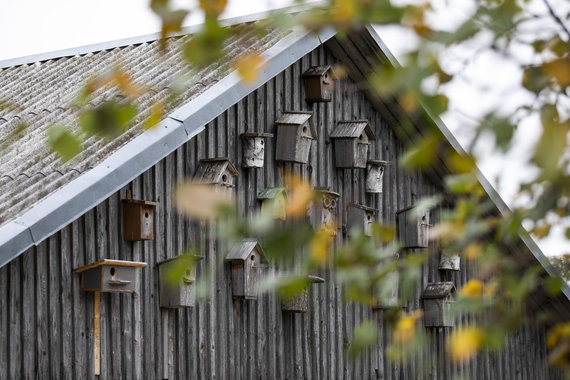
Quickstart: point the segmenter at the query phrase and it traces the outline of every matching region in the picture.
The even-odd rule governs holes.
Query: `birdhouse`
[[[168,259],[157,264],[159,269],[160,291],[160,306],[166,308],[170,308],[191,307],[195,306],[196,292],[196,263],[204,258],[200,256],[185,254]]]
[[[441,252],[439,265],[437,269],[444,271],[459,271],[460,269],[460,256],[456,254],[448,254],[444,251],[442,250]]]
[[[346,229],[349,233],[354,230],[359,229],[367,236],[372,236],[372,225],[375,221],[375,214],[377,210],[360,204],[350,203],[348,206],[348,217],[347,222]]]
[[[136,269],[148,265],[143,262],[138,262],[118,260],[112,260],[106,259],[101,261],[97,262],[75,269],[75,272],[81,273],[81,286],[84,291],[115,292],[121,292],[130,293],[135,292],[137,281]]]
[[[317,102],[330,102],[332,98],[332,94],[334,89],[334,81],[331,75],[332,71],[330,66],[312,66],[302,74],[305,91],[305,100],[310,103]]]
[[[286,220],[286,210],[285,205],[286,201],[287,193],[285,188],[275,187],[277,188],[265,188],[262,192],[258,194],[258,199],[261,203],[261,213],[271,213],[275,219]]]
[[[438,282],[428,284],[423,293],[422,296],[424,307],[424,323],[426,327],[451,327],[455,325],[451,315],[450,310],[453,303],[453,298],[456,290],[453,282]]]
[[[128,241],[154,240],[154,209],[160,203],[141,200],[135,200],[131,199],[131,191],[127,189],[126,198],[122,200],[123,210],[123,239]]]
[[[419,215],[415,215],[419,210],[414,213],[414,205],[397,212],[397,223],[400,242],[403,248],[424,248],[428,247],[429,239],[429,230],[430,226],[429,221],[429,210],[420,211]]]
[[[274,137],[272,133],[243,133],[240,135],[242,143],[242,167],[249,168],[262,168],[264,164],[265,139]]]
[[[391,309],[401,307],[399,303],[399,283],[400,279],[398,269],[394,268],[395,269],[386,274],[385,278],[373,289],[373,302],[372,309]],[[397,263],[399,259],[399,254],[397,252],[392,258],[384,259],[393,261],[387,264]]]
[[[337,215],[338,201],[340,194],[335,192],[329,191],[327,189],[319,188],[315,188],[315,192],[316,202],[313,203],[312,211],[314,214],[314,222],[333,236],[336,236],[338,225],[338,219]]]
[[[367,160],[366,186],[365,191],[368,193],[382,193],[383,185],[383,178],[386,167],[391,163],[387,161],[375,160]]]
[[[307,285],[297,294],[290,297],[284,298],[281,303],[282,312],[304,313],[308,311],[309,305],[309,293],[308,288],[311,283],[323,283],[326,281],[322,278],[314,275],[308,275],[307,278]]]
[[[337,168],[367,168],[367,161],[368,149],[371,140],[375,138],[371,128],[367,120],[357,120],[353,121],[344,121],[338,122],[336,127],[333,131],[330,136],[334,143],[335,161]]]
[[[306,164],[309,159],[309,154],[312,141],[317,139],[316,131],[312,123],[312,112],[296,111],[288,111],[283,114],[281,118],[276,121],[277,128],[276,149],[276,161],[282,161],[302,163]]]
[[[227,255],[225,260],[230,262],[232,267],[232,285],[234,298],[251,299],[257,299],[257,290],[258,284],[261,278],[261,274],[260,270],[267,267],[267,258],[262,248],[256,239],[245,239],[233,247]]]
[[[205,184],[211,184],[218,190],[229,194],[233,193],[237,179],[239,173],[228,158],[215,158],[211,159],[201,159],[194,178],[194,181]]]

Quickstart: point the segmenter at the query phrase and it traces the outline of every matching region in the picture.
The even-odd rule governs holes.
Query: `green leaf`
[[[188,63],[199,68],[203,67],[223,57],[223,44],[228,35],[228,31],[221,26],[216,18],[207,17],[201,30],[190,39],[183,47],[183,56]]]
[[[68,161],[81,152],[81,143],[65,126],[57,125],[50,128],[48,132],[48,146],[57,153],[60,158],[64,161]]]
[[[406,169],[411,169],[426,168],[432,165],[437,157],[437,150],[439,145],[440,139],[432,135],[423,138],[420,140],[415,142],[404,154],[401,159],[401,166]]]
[[[350,355],[353,357],[357,356],[362,353],[368,348],[376,343],[378,339],[378,332],[375,324],[371,321],[366,321],[359,325],[355,327],[353,331],[353,338],[349,350]]]
[[[503,152],[507,151],[510,145],[516,126],[511,123],[509,119],[505,117],[501,117],[494,115],[488,115],[481,124],[481,128],[488,130],[494,134],[495,138],[496,144]]]
[[[111,138],[116,137],[127,129],[130,123],[136,115],[137,109],[133,104],[127,103],[122,103],[112,100],[104,103],[93,109],[86,110],[80,115],[79,122],[81,127],[86,134]]]

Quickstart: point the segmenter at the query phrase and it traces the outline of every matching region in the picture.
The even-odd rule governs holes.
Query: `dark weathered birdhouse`
[[[234,298],[251,299],[257,299],[257,288],[261,279],[261,269],[266,268],[268,260],[261,246],[256,239],[245,239],[233,247],[227,255],[225,260],[230,262],[232,267],[232,285]]]
[[[354,230],[359,229],[367,236],[372,236],[372,225],[375,221],[375,214],[378,210],[359,204],[351,203],[348,205],[347,218],[347,222],[346,229],[349,233]]]
[[[412,206],[401,210],[396,213],[399,237],[401,243],[403,248],[424,248],[428,247],[429,239],[429,230],[430,226],[429,221],[429,210],[422,211],[415,218],[414,214],[417,214],[417,209],[414,213],[414,206]]]
[[[276,121],[277,128],[276,149],[276,161],[282,161],[302,163],[306,164],[308,162],[311,145],[313,140],[316,140],[317,136],[316,131],[312,123],[312,112],[298,111],[288,111],[283,114],[281,118]]]
[[[123,292],[130,293],[135,291],[137,282],[137,278],[136,269],[148,265],[143,262],[137,262],[129,261],[104,259],[104,260],[97,262],[75,269],[76,272],[81,273],[81,286],[84,291],[117,292]]]
[[[450,310],[453,303],[454,295],[456,290],[453,282],[438,282],[428,284],[423,293],[422,298],[424,306],[424,323],[426,327],[450,327],[454,326],[454,321],[452,318]]]
[[[155,207],[160,203],[141,200],[135,200],[131,199],[131,191],[127,189],[126,199],[122,199],[123,211],[123,238],[127,241],[154,240],[154,213]]]
[[[333,236],[336,236],[339,225],[338,222],[338,202],[340,194],[327,189],[315,188],[315,193],[316,201],[313,205],[312,210],[314,214],[314,220],[316,224],[324,229]]]
[[[323,283],[326,281],[322,278],[314,275],[308,275],[307,280],[308,284],[297,294],[287,298],[283,299],[281,303],[282,312],[304,313],[308,311],[309,307],[309,290],[308,288],[311,283]]]
[[[337,127],[333,131],[330,136],[334,143],[335,161],[337,168],[366,168],[367,162],[368,149],[371,141],[375,138],[371,128],[367,120],[357,120],[353,121],[342,121],[337,123]]]
[[[262,213],[271,213],[275,219],[286,220],[286,210],[285,206],[287,194],[286,189],[279,187],[275,188],[265,188],[262,192],[258,194],[258,199],[261,203],[261,209]]]
[[[267,138],[272,138],[274,134],[268,133],[243,133],[240,135],[242,143],[242,167],[249,168],[262,168],[264,165],[264,156],[266,141]]]
[[[440,256],[440,260],[439,264],[438,269],[444,271],[459,271],[460,269],[460,256],[456,254],[448,254],[444,251],[442,249]]]
[[[387,161],[375,160],[367,160],[366,186],[365,191],[368,193],[382,193],[384,172],[385,172],[387,166],[391,163]]]
[[[195,306],[196,294],[196,263],[204,258],[200,256],[187,254],[177,256],[158,263],[160,287],[160,306],[166,308],[170,308],[191,307]]]
[[[334,89],[334,81],[331,75],[332,71],[330,66],[313,66],[303,73],[303,79],[305,91],[305,100],[310,103],[317,102],[330,102],[332,98],[332,94]]]
[[[215,158],[211,159],[201,159],[194,178],[196,182],[213,185],[217,189],[231,194],[234,190],[239,173],[228,158]]]

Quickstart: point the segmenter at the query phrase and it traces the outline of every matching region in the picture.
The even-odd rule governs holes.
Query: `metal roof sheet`
[[[454,293],[455,291],[455,286],[453,282],[437,282],[435,283],[431,283],[427,285],[422,295],[422,299],[431,299],[444,298]]]
[[[358,138],[364,131],[370,140],[375,138],[372,130],[369,124],[368,120],[356,120],[354,121],[342,121],[338,122],[336,127],[331,134],[329,138]]]
[[[268,261],[265,253],[263,249],[259,243],[257,239],[244,239],[239,243],[233,246],[227,255],[225,259],[226,261],[241,260],[246,260],[251,252],[255,250],[259,253],[262,262],[266,263]]]

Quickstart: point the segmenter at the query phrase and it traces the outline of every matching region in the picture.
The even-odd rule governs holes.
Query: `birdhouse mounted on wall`
[[[383,180],[385,169],[391,163],[387,161],[375,160],[368,160],[367,163],[366,186],[365,192],[370,193],[382,193],[383,185]]]
[[[126,199],[122,199],[123,211],[123,239],[128,241],[154,240],[154,213],[155,207],[160,203],[141,200],[133,200],[131,194],[131,190],[126,190]]]
[[[233,193],[239,173],[228,158],[214,158],[210,159],[201,159],[194,178],[196,182],[213,185],[217,190],[228,193]]]
[[[314,213],[315,223],[333,236],[336,236],[338,225],[338,201],[341,194],[322,188],[315,188],[315,192],[316,202],[313,203],[312,212]]]
[[[160,306],[166,308],[194,307],[196,296],[196,263],[204,258],[200,256],[186,254],[188,255],[181,255],[168,259],[157,264],[159,269],[160,291]]]
[[[262,168],[264,165],[264,155],[266,139],[274,136],[270,133],[243,133],[240,135],[242,143],[242,167],[249,168]]]
[[[313,140],[316,140],[317,136],[316,131],[312,123],[312,112],[298,111],[288,111],[283,114],[281,118],[276,121],[277,128],[276,149],[276,160],[279,161],[293,162],[306,164],[308,162],[311,145]]]
[[[129,261],[104,259],[104,260],[97,262],[75,269],[75,272],[81,273],[81,286],[84,291],[109,292],[118,292],[131,293],[135,291],[137,282],[136,268],[146,267],[147,264],[143,262],[137,262]]]
[[[444,271],[459,271],[460,269],[460,256],[456,254],[448,254],[444,251],[442,250],[440,254],[440,260],[439,264],[438,269]]]
[[[267,268],[267,258],[261,246],[256,239],[245,239],[233,247],[227,255],[225,260],[231,263],[232,269],[232,279],[233,297],[237,298],[254,300],[257,299],[257,289],[261,276],[261,269]]]
[[[422,298],[424,306],[424,323],[426,327],[453,327],[454,323],[450,311],[453,302],[453,298],[456,290],[453,282],[438,282],[428,284],[423,293]]]
[[[309,307],[309,285],[313,283],[323,283],[326,281],[322,278],[314,275],[308,275],[307,278],[307,285],[297,294],[293,296],[283,299],[281,303],[282,312],[304,313],[308,311]]]
[[[429,210],[420,211],[416,218],[414,215],[414,206],[412,206],[401,210],[396,213],[399,238],[403,248],[427,248],[429,241],[429,230],[430,226],[429,221]]]
[[[334,81],[331,75],[332,71],[330,66],[313,66],[302,74],[305,91],[305,100],[310,103],[317,102],[330,102],[332,98],[332,94],[334,89]]]
[[[335,161],[337,168],[367,168],[367,161],[368,149],[370,142],[375,138],[371,128],[367,120],[357,120],[353,121],[342,121],[337,123],[337,127],[333,131],[330,136],[334,143]]]
[[[378,210],[366,206],[354,203],[350,203],[348,206],[348,217],[347,222],[346,229],[349,233],[354,230],[359,229],[367,236],[372,236],[372,225],[375,221],[375,214]]]
[[[275,219],[286,220],[286,210],[285,206],[287,194],[286,189],[279,187],[274,188],[265,188],[262,192],[258,194],[258,199],[261,203],[261,212],[265,214],[266,213],[271,213]]]
[[[378,283],[373,289],[373,303],[372,308],[380,310],[391,309],[401,307],[399,303],[399,284],[400,278],[397,266],[399,258],[399,253],[395,253],[391,258],[386,258],[384,262],[385,265],[390,266],[391,269],[386,275],[381,283]]]

